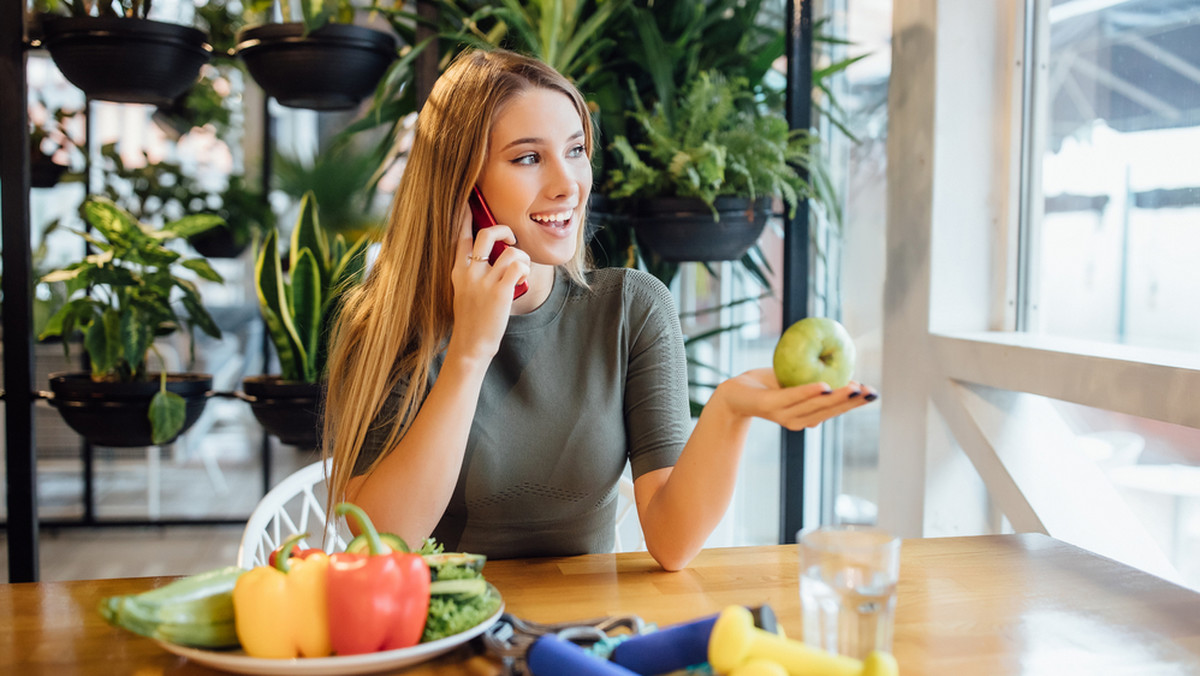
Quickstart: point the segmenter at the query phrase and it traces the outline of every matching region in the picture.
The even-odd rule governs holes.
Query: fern
[[[754,100],[753,92],[745,78],[726,78],[717,72],[703,71],[668,105],[661,101],[648,110],[630,83],[635,108],[628,114],[640,132],[641,142],[634,143],[619,135],[610,146],[619,166],[611,172],[607,192],[613,198],[647,198],[659,196],[693,197],[701,200],[717,213],[713,202],[721,195],[754,199],[763,196],[781,196],[793,214],[799,203],[813,192],[796,170],[810,166],[813,141],[809,135],[789,129],[782,116]]]

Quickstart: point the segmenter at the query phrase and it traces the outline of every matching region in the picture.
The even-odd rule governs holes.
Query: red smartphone
[[[473,218],[473,234],[477,234],[480,229],[495,226],[497,222],[478,187],[474,186],[469,198],[469,205],[471,209]],[[489,255],[489,264],[494,264],[502,252],[510,246],[506,241],[496,241]],[[522,280],[514,289],[514,300],[525,294],[528,290],[528,284]]]

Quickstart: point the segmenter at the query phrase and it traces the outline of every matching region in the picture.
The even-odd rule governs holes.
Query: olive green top
[[[530,314],[510,316],[506,333],[485,377],[457,486],[434,536],[449,550],[481,553],[496,558],[579,554],[612,551],[618,479],[628,459],[634,477],[675,463],[690,433],[686,364],[681,330],[670,293],[655,277],[637,270],[609,268],[588,273],[589,289],[583,289],[560,273],[546,302]],[[387,433],[381,423],[395,417],[403,382],[388,397],[376,426],[366,439],[356,472],[364,472],[379,454]],[[435,379],[442,360],[438,357],[431,380]]]

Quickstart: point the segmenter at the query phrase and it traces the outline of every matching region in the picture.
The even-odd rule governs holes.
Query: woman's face
[[[583,209],[587,202],[592,183],[592,167],[586,152],[583,124],[569,96],[555,90],[531,88],[510,99],[500,110],[492,130],[487,156],[478,184],[498,223],[509,226],[513,231],[519,248],[527,252],[533,262],[545,265],[560,265],[569,261],[575,253]]]

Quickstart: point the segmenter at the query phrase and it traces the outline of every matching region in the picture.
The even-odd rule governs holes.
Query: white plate
[[[241,651],[215,651],[186,647],[162,641],[156,641],[167,651],[213,668],[234,673],[248,674],[312,676],[331,676],[369,673],[408,666],[428,660],[450,651],[482,633],[499,619],[505,608],[502,602],[499,609],[490,617],[473,627],[458,634],[407,648],[358,655],[309,658],[275,659],[250,657]]]

